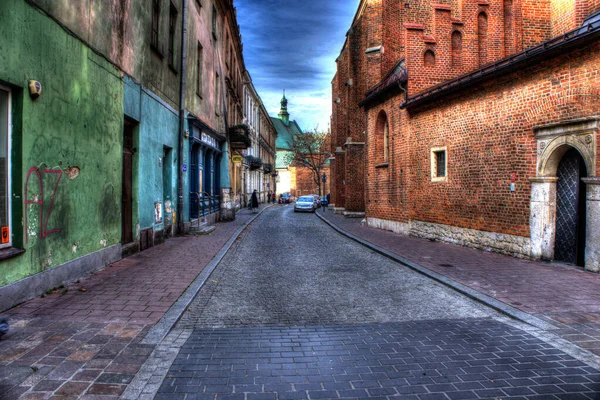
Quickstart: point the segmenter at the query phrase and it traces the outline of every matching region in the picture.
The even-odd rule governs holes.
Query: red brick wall
[[[380,81],[401,58],[405,57],[409,75],[408,91],[411,95],[480,67],[480,52],[486,53],[484,62],[492,62],[538,44],[579,25],[588,14],[600,8],[600,0],[575,0],[568,2],[561,0],[448,0],[444,2],[433,0],[410,1],[382,0],[362,0],[365,4],[363,13],[357,17],[347,36],[347,41],[337,61],[337,73],[332,83],[332,99],[339,98],[339,103],[333,102],[331,151],[341,148],[348,151],[344,146],[348,138],[355,142],[369,142],[363,133],[374,126],[358,103],[363,100],[366,92]],[[365,176],[364,160],[356,158],[360,153],[369,154],[370,149],[366,148],[340,157],[332,166],[334,179],[332,193],[336,206],[348,208],[345,199],[356,198],[355,194],[366,192],[363,181],[374,177]],[[483,41],[478,20],[481,13],[487,15],[487,32]],[[365,49],[381,45],[385,51],[365,54]],[[428,50],[435,55],[435,63],[424,64]],[[452,36],[454,32],[460,32],[460,41],[453,48]],[[392,190],[390,196],[403,197]],[[352,204],[351,208],[360,208],[360,204]],[[394,175],[389,178],[398,180],[399,176]],[[400,105],[401,101],[392,100]]]
[[[528,237],[530,212],[529,208],[531,184],[527,179],[536,175],[536,140],[532,129],[536,126],[600,114],[600,43],[515,72],[510,76],[475,87],[416,110],[399,110],[400,95],[368,111],[369,132],[367,158],[367,216],[404,222],[410,219]],[[377,116],[384,109],[391,121],[392,151],[389,168],[376,168],[375,137]],[[448,168],[446,182],[431,182],[430,148],[447,146]],[[510,193],[510,175],[516,173],[516,192]],[[600,163],[596,167],[596,173],[600,173]]]
[[[296,177],[296,190],[295,194],[296,196],[312,194],[319,194],[318,190],[318,186],[314,179],[312,171],[305,167],[303,168],[293,168],[292,172]],[[321,172],[326,174],[328,178],[324,188],[321,181],[322,195],[325,195],[330,192],[330,167],[325,167]]]

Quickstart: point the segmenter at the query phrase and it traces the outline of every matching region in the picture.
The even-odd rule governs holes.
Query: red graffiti
[[[27,205],[32,204],[36,204],[39,206],[40,222],[40,237],[44,238],[53,233],[60,232],[60,229],[47,230],[48,222],[52,212],[55,197],[58,186],[62,176],[62,170],[44,170],[43,172],[47,174],[54,174],[58,175],[50,201],[45,222],[44,221],[44,186],[41,174],[38,168],[32,167],[28,172],[25,183],[25,191],[24,202],[26,210],[25,215],[25,227],[27,232],[26,237],[26,243],[28,243],[29,233],[29,228],[27,222]],[[29,187],[28,185],[30,176],[34,173],[37,175],[39,187],[39,195],[38,199],[29,199],[28,194]]]

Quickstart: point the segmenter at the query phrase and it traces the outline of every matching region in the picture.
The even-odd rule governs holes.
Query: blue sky
[[[278,113],[283,90],[285,88],[290,116],[297,121],[302,129],[312,129],[318,125],[319,130],[327,129],[331,112],[331,83],[336,67],[335,62],[345,39],[345,34],[349,28],[358,6],[359,0],[235,0],[234,4],[237,9],[237,18],[240,26],[244,48],[244,60],[256,88],[270,115],[275,117]]]

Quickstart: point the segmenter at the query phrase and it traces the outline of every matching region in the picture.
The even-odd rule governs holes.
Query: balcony
[[[241,125],[236,125],[229,128],[230,145],[231,149],[238,150],[243,150],[249,148],[252,144],[251,140],[248,126],[244,124],[239,124]]]
[[[255,170],[260,168],[264,165],[263,164],[262,160],[258,157],[250,156],[245,156],[246,160],[249,166],[250,170]]]
[[[269,174],[273,172],[273,165],[271,164],[263,164],[263,170],[265,174]]]

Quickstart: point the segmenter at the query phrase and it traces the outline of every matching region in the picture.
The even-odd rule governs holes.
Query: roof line
[[[580,27],[555,38],[551,39],[536,46],[525,50],[512,56],[506,57],[496,62],[488,64],[476,70],[440,84],[409,97],[401,106],[401,108],[411,108],[443,96],[472,85],[500,75],[512,72],[516,66],[527,65],[537,60],[546,59],[550,56],[561,53],[561,51],[581,46],[598,39],[600,36],[600,21],[581,27]]]

